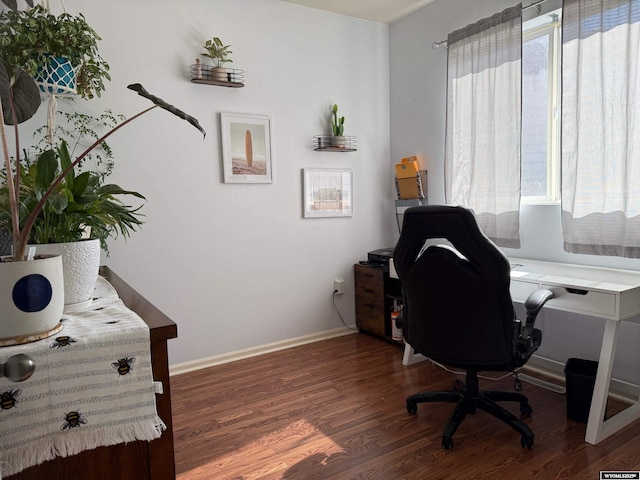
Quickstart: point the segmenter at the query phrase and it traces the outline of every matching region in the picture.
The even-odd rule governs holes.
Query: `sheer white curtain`
[[[446,154],[446,200],[448,204],[460,205],[473,209],[483,232],[498,245],[513,248],[520,247],[519,232],[521,118],[522,8],[521,4],[452,33],[448,36],[448,92]]]
[[[640,258],[640,0],[565,0],[563,4],[562,75],[562,213],[564,248],[567,252]]]

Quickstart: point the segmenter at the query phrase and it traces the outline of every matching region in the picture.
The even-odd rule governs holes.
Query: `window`
[[[530,20],[523,25],[522,78],[522,141],[521,164],[521,188],[522,202],[537,204],[558,202],[560,189],[559,106],[560,43],[560,11]]]

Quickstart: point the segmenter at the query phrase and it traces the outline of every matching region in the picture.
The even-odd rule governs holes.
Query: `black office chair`
[[[417,404],[424,402],[453,402],[457,404],[450,416],[442,437],[442,448],[451,449],[453,445],[453,434],[467,415],[481,409],[500,419],[520,433],[522,447],[532,448],[534,434],[521,420],[495,402],[502,401],[520,402],[520,413],[527,417],[533,412],[526,396],[517,392],[479,391],[478,371],[514,371],[525,364],[541,343],[541,331],[534,328],[535,318],[545,302],[553,296],[549,290],[537,290],[525,302],[527,317],[524,327],[515,317],[510,291],[510,264],[504,254],[481,232],[471,211],[461,207],[439,206],[423,206],[406,209],[401,235],[393,254],[394,264],[403,288],[404,304],[401,322],[405,340],[418,352],[435,362],[466,371],[465,381],[450,391],[417,393],[408,397],[406,402],[408,411],[414,415],[417,411]]]

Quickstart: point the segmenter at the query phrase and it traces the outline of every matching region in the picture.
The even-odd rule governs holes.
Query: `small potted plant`
[[[97,43],[101,38],[90,26],[82,14],[74,15],[63,13],[57,16],[50,13],[40,4],[26,10],[9,10],[0,14],[0,50],[2,58],[14,66],[19,66],[35,78],[42,91],[46,93],[61,94],[76,93],[84,98],[98,97],[105,88],[104,81],[110,79],[108,63],[99,55]]]
[[[210,73],[210,79],[218,81],[228,81],[228,71],[222,66],[226,63],[230,63],[233,61],[228,56],[233,53],[230,49],[229,51],[230,45],[223,45],[222,41],[218,37],[214,37],[206,42],[203,47],[207,53],[200,54],[203,56],[209,58],[213,61],[214,65]]]
[[[332,135],[331,143],[333,147],[341,148],[345,148],[344,126],[345,118],[344,116],[338,117],[337,113],[338,111],[338,107],[335,103],[332,108],[331,113],[330,123]]]

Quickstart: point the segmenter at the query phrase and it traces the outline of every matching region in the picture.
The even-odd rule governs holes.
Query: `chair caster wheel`
[[[418,404],[414,403],[407,402],[407,409],[408,413],[415,415],[417,412],[417,405]]]
[[[442,448],[446,450],[451,450],[453,446],[453,439],[450,437],[444,437],[443,435],[442,442]]]
[[[532,407],[527,403],[522,403],[520,406],[520,412],[523,416],[527,417],[531,416],[532,412]]]
[[[529,437],[524,435],[521,438],[521,444],[523,448],[531,450],[533,447],[534,442],[533,437]]]

